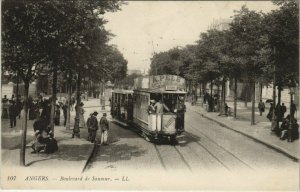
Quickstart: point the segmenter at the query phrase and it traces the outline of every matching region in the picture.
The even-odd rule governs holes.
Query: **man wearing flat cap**
[[[98,114],[97,110],[96,112],[95,110],[88,119],[87,121],[87,125],[89,134],[88,139],[91,143],[94,143],[95,141],[96,136],[98,128],[98,122],[96,117]]]

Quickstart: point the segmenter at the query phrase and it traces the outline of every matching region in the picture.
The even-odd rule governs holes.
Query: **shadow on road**
[[[95,160],[95,161],[99,161],[114,162],[125,160],[131,160],[132,157],[138,157],[144,155],[146,152],[146,150],[143,150],[137,146],[130,146],[126,144],[117,144],[119,145],[113,144],[109,144],[111,145],[104,146],[100,146],[97,153],[99,154]]]

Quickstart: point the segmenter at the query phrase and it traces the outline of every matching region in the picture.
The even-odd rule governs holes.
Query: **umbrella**
[[[274,101],[272,99],[268,99],[267,98],[266,103],[272,103]]]

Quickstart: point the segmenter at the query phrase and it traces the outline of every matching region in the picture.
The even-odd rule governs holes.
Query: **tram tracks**
[[[167,145],[163,145],[164,147],[168,147],[174,149],[174,150],[178,155],[179,156],[181,161],[187,168],[190,172],[192,172],[192,168],[188,162],[185,158],[184,156],[180,151],[177,146]],[[165,171],[166,171],[170,170],[168,169],[168,165],[170,162],[168,163],[166,159],[164,161],[164,159],[160,150],[157,144],[154,143],[154,147],[157,154],[159,160],[161,164]]]
[[[249,169],[252,170],[254,170],[254,168],[250,166],[250,165],[234,154],[227,149],[222,146],[204,133],[191,124],[186,122],[188,125],[188,126],[201,135],[206,139],[206,142],[207,142],[214,145],[215,146],[220,150],[225,152],[245,166]],[[203,144],[198,141],[196,141],[196,144],[200,146],[206,151],[224,167],[228,170],[230,171],[231,169],[219,158],[204,145],[205,143],[205,141]],[[196,137],[190,134],[187,136],[193,137],[194,139],[198,139]],[[209,145],[208,143],[207,145]]]

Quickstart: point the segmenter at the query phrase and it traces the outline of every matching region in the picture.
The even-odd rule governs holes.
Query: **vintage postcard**
[[[259,1],[163,1],[41,0],[2,0],[1,7],[1,190],[35,189],[44,190],[156,190],[230,191],[299,190],[299,159],[300,155],[299,134],[299,4],[297,0]]]

